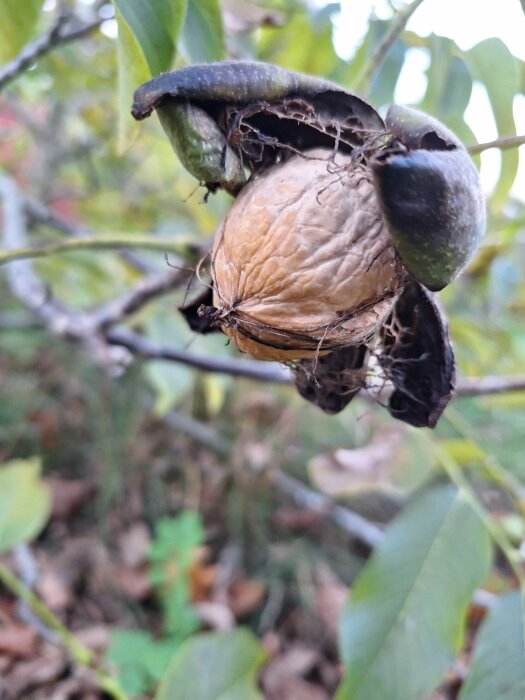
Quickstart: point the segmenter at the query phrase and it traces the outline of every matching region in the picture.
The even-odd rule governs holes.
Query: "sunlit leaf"
[[[473,591],[487,573],[490,560],[490,543],[483,525],[458,492],[450,487],[437,487],[425,493],[406,510],[387,530],[383,541],[363,570],[354,585],[342,618],[341,651],[346,670],[346,676],[336,696],[337,700],[421,700],[429,695],[451,664],[462,643],[465,613]]]
[[[40,478],[40,461],[36,458],[25,460],[14,460],[0,467],[0,554],[8,550],[16,544],[29,540],[38,535],[49,517],[51,501],[48,489]]]
[[[469,70],[465,62],[460,56],[460,51],[453,41],[445,37],[433,35],[429,38],[429,48],[431,52],[431,60],[427,73],[428,83],[426,92],[422,101],[418,106],[424,111],[436,116],[446,124],[466,143],[474,143],[476,140],[469,126],[465,123],[463,116],[471,97],[473,81]]]
[[[476,443],[471,440],[463,439],[452,439],[448,440],[443,440],[439,442],[440,447],[445,450],[458,465],[461,466],[475,462],[484,461],[486,457],[485,453]]]
[[[121,147],[133,123],[129,114],[133,93],[136,88],[151,77],[170,68],[174,57],[176,43],[186,11],[186,0],[155,0],[151,3],[140,0],[114,0],[119,33],[118,42],[119,86],[119,132]]]
[[[468,676],[459,696],[459,700],[519,700],[525,696],[525,630],[523,597],[521,592],[515,591],[499,598],[489,613],[479,632],[475,645]]]
[[[19,0],[2,0],[0,3],[0,62],[5,62],[10,60],[15,57],[22,48],[33,36],[37,21],[43,4],[43,0],[25,0],[22,8]]]
[[[184,57],[190,62],[209,62],[222,59],[224,54],[224,38],[221,12],[218,0],[188,0],[186,16],[179,48]]]
[[[499,38],[490,38],[481,42],[464,54],[465,59],[474,78],[480,81],[486,88],[500,136],[510,136],[516,134],[516,129],[513,114],[513,100],[519,88],[519,69],[518,62],[504,43]],[[501,153],[502,161],[500,176],[492,200],[492,205],[499,210],[505,202],[516,176],[519,162],[519,156],[518,149],[509,149]]]
[[[163,679],[155,700],[262,700],[262,696],[257,687],[257,674],[265,658],[265,653],[260,643],[248,630],[240,628],[232,632],[195,635],[183,644],[173,659]]]

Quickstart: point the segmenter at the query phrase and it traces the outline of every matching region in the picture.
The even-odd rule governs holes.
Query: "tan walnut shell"
[[[380,212],[370,170],[364,161],[350,156],[323,149],[316,149],[294,157],[265,171],[242,190],[217,231],[212,254],[212,271],[216,322],[241,350],[259,359],[289,361],[312,357],[344,346],[368,343],[376,335],[392,308],[398,293],[405,283],[407,274],[393,246],[390,235]]]

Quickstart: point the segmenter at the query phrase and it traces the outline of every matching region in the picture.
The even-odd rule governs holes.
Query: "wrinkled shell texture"
[[[334,164],[332,150],[316,149],[272,167],[251,182],[243,189],[217,232],[212,257],[212,274],[214,281],[214,306],[219,310],[220,326],[240,350],[260,359],[287,361],[311,357],[338,347],[369,342],[385,320],[406,277],[379,209],[369,167],[339,153]]]

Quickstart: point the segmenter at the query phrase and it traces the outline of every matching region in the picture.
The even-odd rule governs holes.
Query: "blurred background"
[[[523,513],[510,504],[509,492],[522,491],[525,473],[525,179],[518,140],[473,156],[482,173],[488,208],[488,231],[478,255],[458,281],[439,294],[447,313],[463,393],[452,401],[435,430],[417,430],[393,420],[376,399],[364,394],[337,416],[326,416],[281,381],[279,368],[263,364],[259,378],[233,376],[233,368],[246,362],[220,334],[192,334],[177,308],[199,288],[190,274],[232,200],[224,192],[208,196],[178,162],[155,117],[136,125],[129,115],[132,90],[154,72],[146,52],[140,59],[126,2],[29,0],[14,19],[12,1],[2,0],[0,11],[0,164],[2,179],[4,249],[43,246],[42,258],[5,263],[0,278],[0,462],[38,458],[53,503],[47,526],[30,553],[39,573],[35,587],[49,609],[119,670],[122,686],[133,697],[149,697],[176,648],[199,629],[230,630],[245,624],[263,642],[275,665],[262,684],[267,698],[332,698],[340,678],[336,630],[345,595],[374,544],[365,527],[388,523],[423,485],[443,478],[443,454],[485,494],[510,539],[519,546],[525,534]],[[448,124],[468,146],[525,133],[525,16],[518,0],[494,4],[423,2],[403,28],[409,5],[398,1],[354,2],[224,0],[219,3],[191,3],[176,46],[166,48],[168,65],[232,58],[263,60],[334,80],[363,96],[384,115],[387,106],[397,101],[420,108]],[[20,655],[0,646],[0,674],[7,678],[6,697],[105,697],[95,682],[56,664],[56,674],[41,685],[20,664],[50,664],[47,646],[35,632]],[[21,65],[20,50],[40,37],[49,38],[47,48]],[[501,571],[494,574],[494,592],[514,587]],[[355,531],[333,504],[362,517]],[[13,599],[6,593],[0,604],[0,617],[13,614]],[[138,288],[146,289],[135,308],[125,307]],[[454,697],[455,676],[437,697]],[[211,363],[207,372],[190,366],[196,357]],[[393,45],[378,59],[377,50],[389,35]],[[489,392],[499,382],[510,391]],[[161,353],[182,361],[155,359]]]

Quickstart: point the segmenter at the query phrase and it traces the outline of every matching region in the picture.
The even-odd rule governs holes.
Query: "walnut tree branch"
[[[525,144],[525,135],[518,135],[514,136],[501,137],[493,141],[471,145],[466,149],[472,154],[477,154],[489,149],[496,148],[503,150],[519,147]]]
[[[36,60],[58,46],[80,39],[90,34],[100,26],[104,19],[99,18],[91,22],[66,29],[66,25],[69,24],[69,12],[61,12],[47,32],[24,47],[17,57],[0,69],[0,90],[33,65]]]

